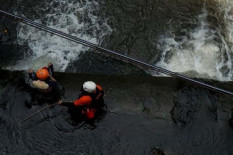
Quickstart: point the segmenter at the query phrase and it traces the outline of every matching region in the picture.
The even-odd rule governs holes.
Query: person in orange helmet
[[[31,93],[31,100],[27,101],[26,106],[30,108],[34,102],[35,100],[36,104],[38,103],[54,103],[61,99],[61,97],[64,93],[64,88],[53,78],[54,72],[53,64],[49,62],[47,66],[40,69],[36,72],[32,71],[34,70],[30,70],[28,71],[29,77],[29,85],[31,86],[32,90],[30,91]]]
[[[53,64],[49,62],[47,66],[40,69],[35,73],[34,71],[30,69],[28,72],[29,73],[29,77],[32,82],[31,81],[32,85],[31,86],[38,89],[43,92],[51,92],[53,86],[54,87],[56,84],[56,79],[53,78],[54,71]]]
[[[101,86],[91,81],[87,81],[85,82],[84,82],[82,87],[79,93],[79,97],[72,103],[73,102],[66,104],[68,103],[59,103],[62,105],[70,107],[71,106],[81,109],[81,113],[85,120],[86,121],[89,123],[93,124],[93,122],[100,112],[102,107],[104,106],[104,102],[103,98],[104,96],[104,92]]]

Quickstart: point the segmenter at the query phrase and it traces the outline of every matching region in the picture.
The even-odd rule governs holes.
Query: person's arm
[[[104,94],[104,92],[102,91],[96,96],[96,100],[98,100],[102,98]]]
[[[29,70],[28,72],[29,76],[30,79],[34,81],[34,80],[38,80],[38,79],[35,72],[33,70]]]
[[[61,100],[57,103],[60,105],[68,107],[74,107],[74,103],[71,101],[61,101]]]
[[[100,91],[98,95],[96,96],[96,100],[101,100],[99,99],[103,98],[104,94],[104,92],[101,86],[100,85],[96,85],[97,89]]]
[[[83,96],[78,99],[74,101],[74,105],[78,107],[88,105],[90,105],[92,101],[92,98],[89,96],[83,95],[85,96]]]
[[[54,82],[56,82],[56,78],[55,80],[51,75],[49,75],[50,79]]]

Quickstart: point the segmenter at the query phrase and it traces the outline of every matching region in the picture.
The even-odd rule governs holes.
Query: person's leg
[[[65,90],[64,89],[60,83],[51,81],[46,83],[50,84],[49,85],[49,86],[55,88],[53,89],[57,89],[56,90],[60,96],[64,95]],[[51,76],[53,77],[54,75],[54,68],[52,63],[48,63],[48,70]]]
[[[89,120],[93,120],[95,117],[96,112],[97,110],[96,109],[88,108],[86,112],[86,116]]]
[[[96,128],[95,119],[90,119],[86,118],[85,121],[85,127],[91,130],[95,129]]]
[[[74,105],[68,108],[68,112],[70,115],[70,121],[72,122],[69,122],[73,125],[76,125],[83,121],[84,121],[84,119],[80,108],[76,107]]]

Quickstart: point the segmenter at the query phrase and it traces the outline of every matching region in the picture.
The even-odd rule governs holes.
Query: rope
[[[39,110],[27,117],[22,120],[22,122],[23,122],[29,119],[35,115],[51,107],[59,104],[57,101],[56,103],[49,105],[45,107],[40,110]]]
[[[138,60],[110,50],[104,48],[89,42],[76,37],[62,32],[45,26],[41,24],[34,22],[25,18],[20,17],[9,13],[2,10],[0,10],[0,14],[10,17],[19,22],[25,23],[26,24],[44,31],[48,32],[66,39],[89,47],[99,51],[106,54],[116,57],[120,58],[121,61],[125,61],[130,62],[134,64],[140,65],[141,67],[145,67],[156,71],[173,77],[176,78],[184,80],[200,86],[208,89],[211,90],[225,94],[227,94],[233,96],[233,93],[227,90],[222,89],[205,83],[199,81],[179,74],[160,67],[149,64],[142,61]]]

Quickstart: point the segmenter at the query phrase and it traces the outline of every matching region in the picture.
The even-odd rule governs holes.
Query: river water
[[[232,26],[233,12],[232,10],[233,2],[226,0],[193,0],[189,1],[181,0],[177,0],[173,1],[169,0],[151,0],[143,2],[139,1],[100,1],[102,2],[83,0],[78,1],[66,0],[44,1],[34,2],[29,0],[25,1],[13,1],[11,9],[13,13],[26,17],[34,21],[75,36],[110,49],[152,64],[193,77],[198,77],[223,81],[232,81]],[[19,45],[28,47],[21,50],[22,55],[12,63],[4,65],[5,69],[24,70],[31,68],[38,68],[49,61],[54,62],[58,71],[65,71],[80,72],[76,68],[80,68],[79,64],[86,63],[87,60],[93,61],[90,55],[85,56],[90,49],[58,37],[38,30],[23,24],[18,24],[17,29],[17,41]],[[100,59],[96,65],[102,66],[104,60]],[[113,65],[113,62],[109,60],[109,66]],[[90,61],[89,63],[89,68],[93,67]],[[118,64],[115,68],[121,69]],[[153,76],[158,74],[150,72]]]
[[[39,114],[26,122],[22,123],[22,119],[43,107],[37,105],[29,109],[25,106],[25,101],[29,98],[30,94],[25,83],[25,74],[21,72],[6,73],[1,71],[0,78],[0,122],[1,140],[0,149],[2,154],[150,154],[162,149],[167,154],[232,154],[233,133],[228,123],[231,116],[232,98],[214,93],[165,77],[151,70],[141,69],[95,52],[88,48],[41,31],[20,23],[1,17],[0,48],[0,68],[8,70],[26,70],[30,68],[35,70],[53,61],[56,71],[63,72],[56,76],[66,89],[65,99],[72,101],[77,97],[77,92],[86,79],[94,80],[102,85],[107,93],[105,100],[108,107],[107,115],[97,123],[96,129],[90,130],[85,125],[78,130],[72,131],[73,127],[67,120],[69,114],[66,107],[56,106]],[[232,90],[232,83],[226,81],[232,81],[233,23],[233,1],[227,0],[126,0],[99,1],[93,0],[43,0],[39,1],[25,0],[14,0],[8,1],[0,0],[1,4],[0,8],[4,10],[30,19],[37,22],[126,55],[191,77],[213,79],[221,82],[212,82],[212,84]],[[152,78],[141,76],[145,72],[160,77]],[[120,76],[118,75],[135,73],[139,76]],[[76,74],[81,73],[99,73],[97,75]],[[77,72],[71,75],[67,72]],[[7,34],[2,31],[8,29]]]

